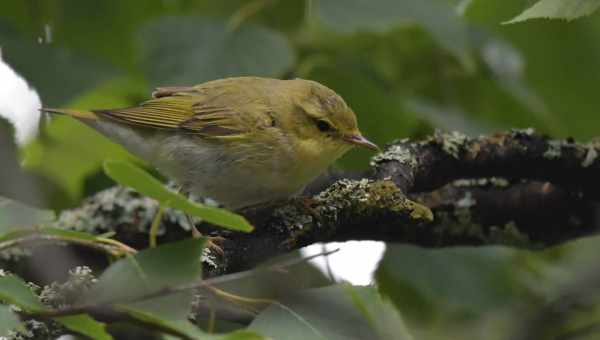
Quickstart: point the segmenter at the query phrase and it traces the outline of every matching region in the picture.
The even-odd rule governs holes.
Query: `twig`
[[[172,287],[166,287],[160,290],[151,293],[112,303],[107,303],[88,305],[73,306],[59,309],[36,312],[28,314],[34,317],[55,317],[85,313],[94,314],[94,312],[110,310],[112,305],[117,303],[121,305],[143,301],[177,293],[184,291],[193,290],[201,288],[208,288],[214,291],[216,285],[239,280],[256,275],[256,270],[249,270],[247,271],[216,277],[199,281],[191,284]],[[282,268],[286,268],[309,261],[320,256],[327,256],[337,252],[339,249],[334,250],[321,253],[302,258],[296,258],[279,263],[266,268],[267,270],[278,271]]]
[[[13,247],[19,246],[23,246],[30,243],[69,243],[79,245],[104,252],[116,257],[119,257],[129,253],[132,254],[136,252],[136,250],[122,243],[115,240],[100,238],[95,241],[91,241],[77,238],[54,235],[42,234],[34,231],[30,234],[24,236],[8,240],[0,243],[0,252]]]

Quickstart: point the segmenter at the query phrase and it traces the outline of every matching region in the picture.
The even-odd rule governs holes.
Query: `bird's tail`
[[[86,111],[66,109],[43,108],[41,108],[40,111],[45,112],[56,114],[59,114],[71,116],[77,118],[88,120],[95,120],[99,119],[98,115],[91,111]]]

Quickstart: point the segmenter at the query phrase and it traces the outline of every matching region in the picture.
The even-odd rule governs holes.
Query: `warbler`
[[[152,94],[152,98],[135,107],[97,110],[41,109],[46,112],[64,114],[77,118],[157,168],[162,174],[174,180],[188,192],[214,199],[226,207],[235,210],[245,207],[288,198],[300,193],[305,186],[355,145],[377,150],[377,146],[365,138],[359,130],[355,113],[337,93],[318,82],[302,79],[284,80],[256,77],[234,77],[211,81],[194,86],[159,87]]]

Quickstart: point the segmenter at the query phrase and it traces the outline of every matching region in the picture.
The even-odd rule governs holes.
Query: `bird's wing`
[[[169,87],[167,88],[158,88],[153,94],[154,98],[143,103],[136,107],[106,110],[95,110],[94,113],[123,123],[145,127],[165,129],[175,129],[183,132],[197,134],[206,138],[234,138],[249,132],[254,127],[266,124],[269,119],[267,115],[252,115],[247,112],[267,109],[253,103],[238,104],[236,100],[227,101],[221,98],[216,103],[212,94],[205,91],[200,93],[191,87]],[[228,101],[230,105],[223,105]]]

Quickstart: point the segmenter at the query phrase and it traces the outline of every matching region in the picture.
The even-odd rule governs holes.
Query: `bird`
[[[169,86],[156,88],[150,99],[136,106],[123,108],[84,110],[42,108],[45,112],[70,116],[83,122],[145,161],[166,177],[175,181],[188,193],[210,198],[232,210],[283,200],[299,195],[307,185],[327,169],[336,160],[355,146],[378,150],[378,146],[365,138],[360,131],[355,113],[335,91],[315,81],[296,78],[287,80],[246,76],[214,80],[193,86]]]

